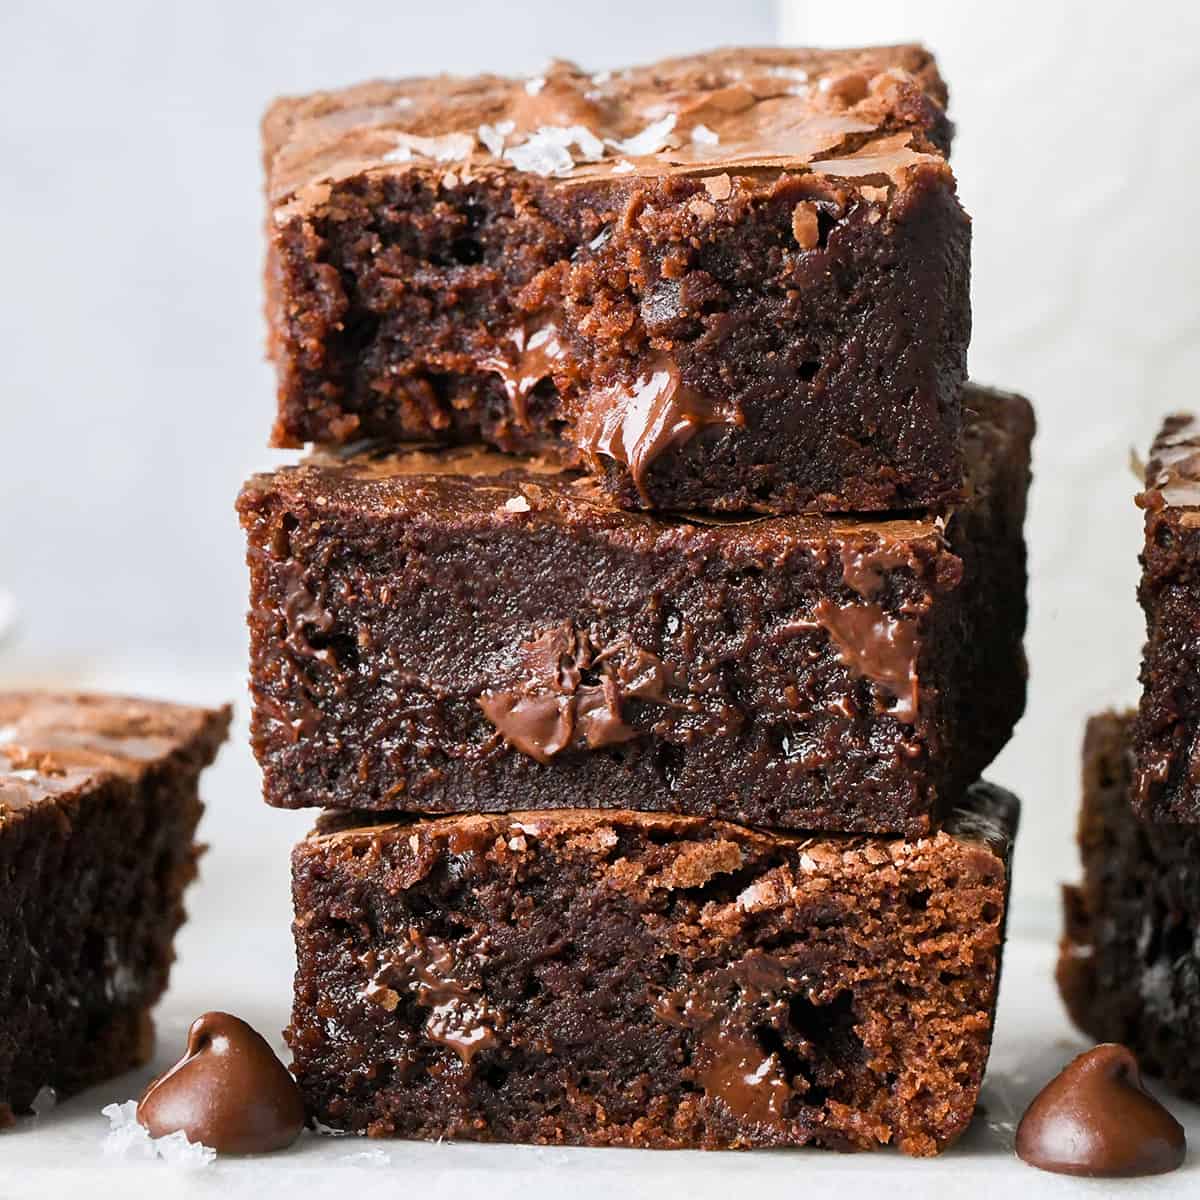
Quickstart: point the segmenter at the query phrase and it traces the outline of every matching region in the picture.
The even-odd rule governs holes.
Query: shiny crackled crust
[[[202,811],[196,781],[225,736],[230,713],[105,696],[52,693],[0,693],[0,920],[0,1114],[27,1111],[44,1086],[63,1097],[145,1062],[154,1044],[150,1011],[167,984],[174,934],[184,918],[182,894],[196,872],[195,828]]]
[[[1025,555],[1022,528],[1034,418],[1024,399],[976,388],[968,392],[972,498],[947,518],[874,520],[813,515],[752,520],[662,519],[615,509],[588,478],[544,460],[511,459],[481,451],[331,457],[250,480],[239,499],[251,576],[252,743],[264,771],[264,796],[275,805],[431,812],[563,807],[638,808],[719,816],[772,827],[922,833],[942,803],[975,779],[1007,740],[1024,704]]]
[[[1059,988],[1074,1024],[1098,1041],[1124,1043],[1134,1051],[1143,1069],[1193,1100],[1200,1099],[1200,1051],[1195,1034],[1200,1025],[1200,961],[1195,936],[1200,919],[1200,831],[1186,826],[1138,821],[1131,806],[1134,714],[1109,712],[1092,717],[1088,724],[1083,749],[1083,795],[1078,837],[1083,869],[1081,885],[1064,888],[1065,927],[1058,970]]]
[[[292,860],[298,974],[289,1043],[312,1117],[334,1128],[387,1136],[626,1146],[732,1148],[814,1145],[846,1150],[892,1145],[911,1155],[933,1155],[954,1141],[971,1119],[990,1044],[1017,803],[1009,794],[980,783],[940,833],[916,840],[785,836],[703,819],[624,812],[565,811],[447,818],[371,826],[335,818],[297,847]]]
[[[1200,427],[1190,413],[1168,416],[1152,447],[1145,471],[1145,489],[1136,499],[1145,512],[1145,532],[1139,598],[1145,614],[1147,633],[1141,668],[1142,695],[1133,734],[1134,772],[1131,800],[1137,813],[1147,820],[1200,824],[1200,659],[1195,631],[1200,598]]]
[[[276,104],[264,123],[269,218],[267,284],[271,351],[280,375],[276,445],[382,439],[486,440],[510,452],[555,448],[596,473],[618,504],[635,508],[786,511],[900,509],[953,500],[962,484],[960,393],[969,331],[969,227],[942,152],[948,145],[944,87],[928,54],[914,46],[850,52],[730,51],[618,73],[600,84],[569,64],[556,64],[539,87],[491,76],[377,83]],[[544,126],[577,130],[566,176],[538,174],[519,151]],[[623,413],[646,405],[649,392],[671,436],[645,442]],[[632,151],[612,147],[673,118],[674,126]],[[553,354],[529,346],[550,331]]]

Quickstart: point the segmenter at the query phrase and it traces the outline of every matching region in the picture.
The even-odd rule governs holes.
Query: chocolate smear
[[[497,1029],[503,1022],[502,1014],[492,1008],[476,988],[462,978],[453,953],[444,942],[410,930],[398,946],[380,955],[371,950],[364,956],[363,966],[373,973],[362,997],[388,1012],[394,1012],[406,993],[429,1012],[423,1029],[429,1039],[454,1051],[464,1066],[469,1066],[478,1052],[497,1045]]]
[[[655,1008],[656,1017],[670,1025],[690,1031],[694,1037],[693,1066],[697,1081],[708,1099],[718,1101],[735,1119],[748,1125],[784,1130],[790,1126],[790,1102],[798,1093],[777,1052],[765,1048],[754,1030],[785,1021],[788,999],[798,986],[781,965],[755,950],[743,959],[713,976],[708,988],[686,997],[674,992],[663,996]]]
[[[208,1012],[194,1021],[189,1031],[186,1051],[181,1060],[150,1084],[137,1107],[137,1119],[154,1138],[182,1130],[190,1141],[201,1143],[225,1155],[265,1154],[288,1147],[299,1135],[306,1119],[299,1087],[264,1039],[244,1021],[223,1012]]]
[[[1016,1132],[1016,1153],[1031,1166],[1055,1173],[1091,1177],[1131,1177],[1160,1174],[1179,1168],[1187,1154],[1184,1129],[1166,1109],[1143,1088],[1136,1059],[1128,1047],[1106,1042],[1078,1056],[1037,1095],[1027,1110]]]
[[[568,748],[598,750],[635,739],[640,733],[624,719],[623,704],[628,698],[665,704],[674,672],[657,656],[636,646],[626,634],[618,635],[606,643],[566,622],[521,645],[519,655],[524,677],[512,688],[486,691],[477,702],[487,718],[510,745],[540,762],[545,763]]]
[[[837,649],[842,662],[861,676],[871,681],[891,704],[881,709],[910,726],[916,719],[919,701],[919,681],[917,671],[918,640],[916,622],[912,619],[890,615],[877,603],[839,605],[822,598],[815,607],[814,614],[819,625],[826,630]]]
[[[730,406],[714,403],[684,384],[677,364],[666,355],[657,354],[632,384],[618,384],[596,390],[586,398],[574,429],[578,447],[598,466],[600,457],[610,458],[627,465],[643,502],[650,503],[645,480],[652,463],[666,451],[683,445],[702,427],[721,424],[742,425],[743,417]]]
[[[556,322],[549,318],[544,318],[539,321],[521,325],[508,336],[514,350],[511,356],[499,354],[485,358],[479,365],[484,369],[500,374],[517,425],[527,432],[532,428],[529,416],[528,398],[540,382],[549,377],[563,362],[565,354]]]

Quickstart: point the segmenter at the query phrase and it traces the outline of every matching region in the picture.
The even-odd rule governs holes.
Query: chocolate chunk
[[[190,1027],[185,1055],[170,1069],[151,1083],[137,1107],[138,1120],[154,1138],[178,1131],[222,1154],[265,1154],[288,1147],[299,1135],[305,1122],[304,1106],[296,1083],[263,1038],[244,1021],[219,1011],[201,1015]]]
[[[1078,1056],[1038,1094],[1026,1112],[1016,1133],[1016,1152],[1025,1162],[1044,1171],[1088,1177],[1130,1177],[1165,1173],[1181,1166],[1186,1153],[1185,1131],[1172,1115],[1143,1088],[1136,1058],[1126,1046],[1108,1042]]]
[[[678,365],[666,355],[654,355],[631,385],[617,384],[595,390],[584,399],[575,429],[577,443],[585,458],[599,469],[601,458],[610,458],[626,466],[645,506],[653,506],[645,484],[650,465],[667,450],[683,445],[705,426],[723,424],[737,426],[745,423],[742,413],[733,407],[708,400],[683,383]]]

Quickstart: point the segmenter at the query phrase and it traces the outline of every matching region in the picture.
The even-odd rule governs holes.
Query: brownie
[[[1074,1024],[1100,1042],[1121,1042],[1133,1050],[1143,1068],[1192,1100],[1200,1100],[1200,878],[1200,830],[1183,826],[1139,821],[1131,807],[1133,714],[1106,713],[1088,722],[1083,754],[1083,802],[1078,829],[1084,877],[1081,886],[1064,888],[1065,927],[1057,980]]]
[[[811,1144],[848,1151],[892,1143],[908,1154],[932,1155],[950,1144],[970,1122],[988,1054],[998,978],[1017,800],[980,783],[935,835],[912,840],[831,835],[807,838],[681,815],[583,810],[461,816],[356,826],[354,817],[329,817],[293,854],[297,975],[289,1045],[311,1115],[330,1128],[386,1136],[652,1147],[744,1148]]]
[[[948,517],[862,518],[816,514],[740,520],[654,517],[615,508],[588,478],[545,459],[517,459],[478,449],[326,456],[250,479],[238,503],[249,540],[252,738],[270,804],[434,813],[560,807],[629,808],[717,816],[770,827],[923,833],[944,798],[954,799],[1005,744],[1024,705],[1025,556],[1022,529],[1034,417],[1022,398],[976,388],[967,393],[971,497]]]
[[[43,1087],[65,1096],[146,1061],[154,1041],[149,1011],[166,987],[175,932],[183,920],[182,893],[196,873],[197,848],[192,840],[202,807],[197,795],[197,779],[226,736],[229,710],[212,711],[108,696],[0,692],[0,994],[0,1123],[29,1108]]]
[[[267,188],[269,345],[279,379],[275,445],[379,440],[485,441],[506,451],[565,455],[596,474],[621,507],[783,512],[901,509],[953,501],[963,482],[960,399],[969,333],[969,223],[956,198],[943,84],[929,52],[912,45],[847,51],[740,48],[594,76],[561,61],[535,79],[437,77],[373,83],[274,103],[263,122]]]
[[[1141,669],[1142,696],[1133,734],[1135,765],[1131,797],[1136,812],[1147,821],[1200,824],[1200,537],[1200,426],[1193,415],[1169,416],[1153,446],[1145,474],[1145,491],[1136,499],[1145,512],[1145,536],[1139,597],[1146,616],[1147,634]]]

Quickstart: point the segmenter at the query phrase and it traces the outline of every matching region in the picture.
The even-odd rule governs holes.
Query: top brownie
[[[1200,825],[1200,608],[1200,424],[1192,414],[1168,416],[1152,448],[1145,474],[1145,489],[1136,499],[1145,512],[1145,536],[1139,597],[1146,616],[1147,634],[1141,669],[1142,697],[1132,736],[1134,770],[1131,796],[1134,809],[1145,820]]]
[[[487,441],[508,452],[556,451],[595,473],[623,508],[872,511],[938,505],[958,499],[963,479],[960,396],[969,332],[969,229],[946,158],[950,137],[945,88],[928,51],[902,46],[858,50],[734,49],[596,76],[560,61],[536,79],[438,77],[380,82],[274,103],[263,123],[267,183],[269,344],[280,378],[274,445],[382,440]]]

